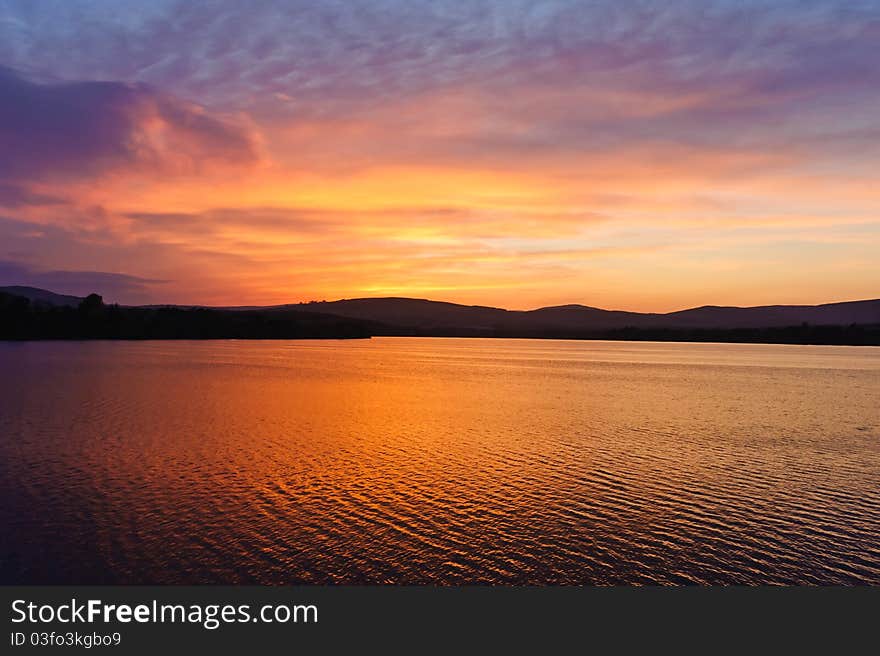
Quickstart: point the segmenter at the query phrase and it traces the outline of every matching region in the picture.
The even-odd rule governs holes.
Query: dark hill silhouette
[[[800,305],[790,306],[780,305],[743,308],[733,307],[706,306],[663,315],[665,325],[672,327],[723,327],[746,328],[777,327],[806,323],[817,325],[880,324],[880,300],[867,300],[810,306]]]
[[[426,332],[439,331],[452,331],[476,333],[490,331],[500,326],[510,325],[514,315],[519,313],[497,308],[482,306],[469,306],[423,299],[390,297],[388,298],[366,298],[302,304],[281,307],[287,308],[294,307],[303,311],[327,313],[374,322],[392,328],[410,329],[415,328]]]
[[[0,291],[0,339],[26,340],[39,339],[254,339],[365,338],[371,336],[373,330],[364,322],[342,317],[291,310],[271,312],[257,310],[237,311],[204,308],[148,307],[123,307],[104,304],[100,296],[91,294],[74,307],[67,305],[53,305]]]
[[[84,298],[80,297],[60,294],[38,288],[26,286],[9,286],[5,287],[0,287],[0,292],[29,299],[33,303],[40,303],[55,306],[60,306],[77,307]]]
[[[304,311],[315,311],[371,321],[393,328],[404,329],[428,334],[434,331],[481,334],[528,334],[546,332],[583,332],[616,330],[632,328],[647,329],[692,329],[715,330],[774,328],[803,325],[865,325],[880,324],[880,300],[859,301],[810,306],[766,306],[745,308],[708,306],[664,314],[612,311],[579,305],[554,306],[528,311],[513,311],[481,306],[468,306],[417,299],[395,298],[375,298],[312,303],[293,306]]]
[[[740,307],[706,306],[663,314],[605,310],[581,305],[566,305],[519,311],[483,306],[471,306],[420,299],[389,297],[303,303],[277,306],[212,308],[187,306],[112,307],[101,312],[127,316],[126,330],[110,334],[106,325],[101,335],[142,338],[152,336],[163,338],[261,337],[380,336],[444,336],[654,340],[858,344],[880,344],[880,299],[815,305]],[[68,322],[66,330],[76,332],[72,315],[60,314],[61,309],[73,310],[70,299],[76,300],[78,309],[83,300],[33,288],[0,288],[6,299],[6,323],[12,298],[22,298],[8,290],[26,290],[29,313],[41,314],[41,334],[61,334],[46,327],[52,321]],[[52,305],[52,299],[59,299],[60,308]],[[0,334],[10,334],[1,324]],[[19,334],[27,339],[27,330]]]

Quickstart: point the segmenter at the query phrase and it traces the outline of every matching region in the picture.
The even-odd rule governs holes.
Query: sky
[[[714,0],[650,2],[618,0],[305,0],[267,1],[0,0],[0,284],[25,284],[73,294],[96,292],[113,302],[246,305],[374,296],[406,296],[520,309],[571,303],[639,311],[667,311],[701,305],[809,304],[880,297],[880,0]]]

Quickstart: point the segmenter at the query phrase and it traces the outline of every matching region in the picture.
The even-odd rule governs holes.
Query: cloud
[[[61,205],[65,203],[65,199],[55,196],[34,191],[24,186],[0,182],[0,206],[11,208],[32,207],[34,206],[39,207]]]
[[[43,84],[32,81],[5,67],[0,68],[0,180],[36,180],[50,178],[74,179],[130,167],[167,173],[194,173],[216,164],[251,164],[258,159],[256,138],[243,124],[210,114],[201,106],[181,101],[144,85],[115,82],[78,82]]]
[[[567,0],[376,0],[259,2],[166,0],[150,2],[89,2],[40,4],[12,0],[6,7],[6,22],[0,21],[0,61],[53,72],[69,79],[97,76],[101,79],[141,80],[186,97],[238,108],[274,103],[276,109],[334,111],[340,107],[480,81],[493,86],[517,87],[530,80],[596,86],[637,79],[649,88],[699,86],[711,81],[723,87],[738,80],[751,80],[753,89],[780,95],[828,86],[870,86],[877,76],[875,45],[880,25],[880,9],[876,2],[832,2],[825,0],[671,0],[662,3]]]
[[[131,275],[113,272],[93,271],[41,270],[13,261],[0,260],[0,286],[15,285],[38,287],[58,293],[85,296],[95,291],[109,300],[121,298],[140,298],[148,295],[152,287],[167,281],[145,279]]]
[[[876,116],[880,108],[880,62],[875,54],[880,31],[880,3],[828,3],[821,0],[671,0],[665,3],[587,2],[580,0],[381,0],[257,2],[244,6],[232,0],[203,3],[158,1],[151,3],[61,3],[49,10],[31,3],[10,3],[0,24],[0,61],[71,80],[98,77],[135,95],[156,87],[230,111],[249,111],[272,138],[267,145],[289,168],[367,166],[374,162],[429,160],[466,166],[592,155],[655,142],[659,152],[668,143],[715,149],[789,151],[799,144],[815,158],[834,140],[847,140],[852,130],[876,134]],[[231,137],[228,123],[178,100],[170,107],[150,110],[172,125],[188,125],[199,134],[198,144],[227,144]],[[177,148],[159,148],[164,158],[184,169],[224,149],[195,149],[191,157]],[[135,159],[151,161],[152,133],[147,129],[135,142]]]
[[[880,3],[815,0],[670,0],[664,3],[569,0],[308,0],[196,3],[183,0],[36,3],[25,0],[0,0],[0,61],[14,68],[0,73],[0,207],[19,224],[0,225],[0,258],[67,271],[98,269],[178,281],[153,290],[157,301],[242,303],[441,289],[447,299],[497,303],[531,294],[537,304],[631,300],[655,308],[651,295],[682,296],[671,305],[756,301],[734,295],[744,274],[699,275],[734,257],[777,299],[787,299],[794,274],[845,286],[834,273],[864,262],[862,273],[848,275],[844,297],[861,294],[877,276],[876,247],[877,227],[880,93]],[[214,176],[211,169],[255,162],[264,148],[268,162],[252,174]],[[828,288],[802,288],[802,300],[829,300]],[[810,258],[782,246],[788,241],[813,243]],[[691,269],[680,251],[718,242],[704,254],[694,251]],[[751,255],[764,238],[772,247],[758,263]],[[134,180],[115,171],[153,171]]]

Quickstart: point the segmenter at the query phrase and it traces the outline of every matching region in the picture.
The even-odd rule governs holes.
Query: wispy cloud
[[[0,68],[0,144],[4,153],[0,160],[0,180],[39,180],[49,178],[73,179],[106,173],[128,167],[159,171],[167,175],[198,172],[215,164],[249,164],[257,159],[257,151],[253,136],[241,125],[209,114],[197,105],[180,101],[142,85],[116,82],[80,82],[42,84],[31,81],[8,68]]]

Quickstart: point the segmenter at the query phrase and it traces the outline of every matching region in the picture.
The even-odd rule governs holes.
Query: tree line
[[[57,306],[31,301],[26,297],[0,292],[0,340],[74,339],[293,339],[316,338],[367,338],[372,333],[364,322],[328,315],[291,311],[229,310],[170,307],[124,307],[114,304],[105,304],[101,296],[92,294],[82,300],[78,307]]]

